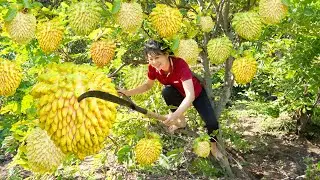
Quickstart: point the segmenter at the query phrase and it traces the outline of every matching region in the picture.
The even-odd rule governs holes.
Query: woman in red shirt
[[[193,76],[188,64],[181,58],[170,56],[166,49],[164,49],[161,43],[150,39],[145,45],[144,50],[145,56],[148,61],[148,80],[143,84],[131,90],[119,90],[120,93],[130,96],[142,93],[152,88],[155,80],[157,80],[166,87],[162,90],[162,95],[167,105],[172,105],[178,107],[177,109],[171,109],[172,113],[166,115],[167,119],[163,122],[169,127],[169,131],[173,132],[175,130],[186,126],[184,115],[184,112],[193,104],[203,120],[205,121],[207,130],[209,135],[215,130],[219,128],[217,120],[207,94],[197,78]],[[216,157],[221,157],[221,153],[217,149],[215,136],[211,136],[212,147],[211,150],[212,154]],[[176,125],[177,119],[179,123]]]

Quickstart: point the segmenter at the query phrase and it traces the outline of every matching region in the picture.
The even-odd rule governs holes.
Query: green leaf
[[[282,3],[287,6],[291,5],[290,4],[289,0],[282,0]]]
[[[2,108],[0,110],[0,114],[4,114],[10,112],[15,113],[18,109],[18,103],[16,102],[12,102]]]
[[[41,7],[43,7],[43,5],[39,2],[33,2],[31,5],[32,8]]]
[[[31,4],[30,4],[29,0],[23,0],[24,9],[25,8],[30,9],[31,8]]]
[[[27,109],[31,108],[33,101],[33,96],[32,96],[28,94],[29,95],[24,96],[21,102],[21,112],[25,114],[26,114],[27,110]]]
[[[126,145],[122,147],[117,153],[118,161],[122,163],[122,162],[130,160],[129,159],[129,154],[132,148],[128,145]]]
[[[11,7],[10,7],[7,13],[4,18],[5,21],[8,22],[12,21],[16,15],[17,14],[17,10],[14,6],[13,8]]]
[[[121,0],[115,0],[112,7],[112,14],[116,14],[120,9],[121,5]]]
[[[174,51],[179,47],[180,38],[174,38],[173,41],[173,43],[171,47],[171,50]]]
[[[308,16],[312,16],[314,13],[313,9],[309,7],[307,7],[306,9],[305,7],[304,14],[304,15]]]

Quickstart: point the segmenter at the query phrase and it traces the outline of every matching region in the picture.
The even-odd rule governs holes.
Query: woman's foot
[[[219,150],[217,146],[217,143],[215,142],[211,142],[211,154],[218,160],[222,159],[223,155],[222,154]]]
[[[174,131],[180,128],[184,128],[186,127],[186,123],[185,118],[184,116],[180,116],[179,119],[177,119],[171,123],[170,124],[168,128],[169,132],[169,133],[174,134]]]

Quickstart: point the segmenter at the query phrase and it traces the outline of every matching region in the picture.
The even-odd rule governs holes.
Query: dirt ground
[[[305,159],[310,158],[315,163],[320,161],[320,139],[316,138],[309,140],[303,137],[299,137],[294,133],[288,133],[273,131],[266,131],[262,123],[266,119],[247,116],[241,116],[240,121],[241,126],[237,129],[243,132],[244,138],[252,145],[252,149],[246,153],[240,153],[234,152],[233,155],[242,165],[243,169],[251,179],[305,179],[306,162]],[[286,120],[280,117],[277,121]],[[239,171],[238,168],[235,172]]]

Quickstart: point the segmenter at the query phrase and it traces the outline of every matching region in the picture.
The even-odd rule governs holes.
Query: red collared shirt
[[[155,68],[150,65],[148,67],[148,76],[150,80],[154,80],[157,79],[161,84],[166,85],[170,85],[174,87],[185,97],[185,92],[183,87],[182,82],[187,80],[192,79],[194,88],[195,98],[197,98],[201,92],[202,88],[202,87],[198,79],[192,75],[191,71],[188,65],[183,59],[176,57],[169,56],[170,64],[170,69],[169,73],[166,73],[162,70],[159,71]]]

